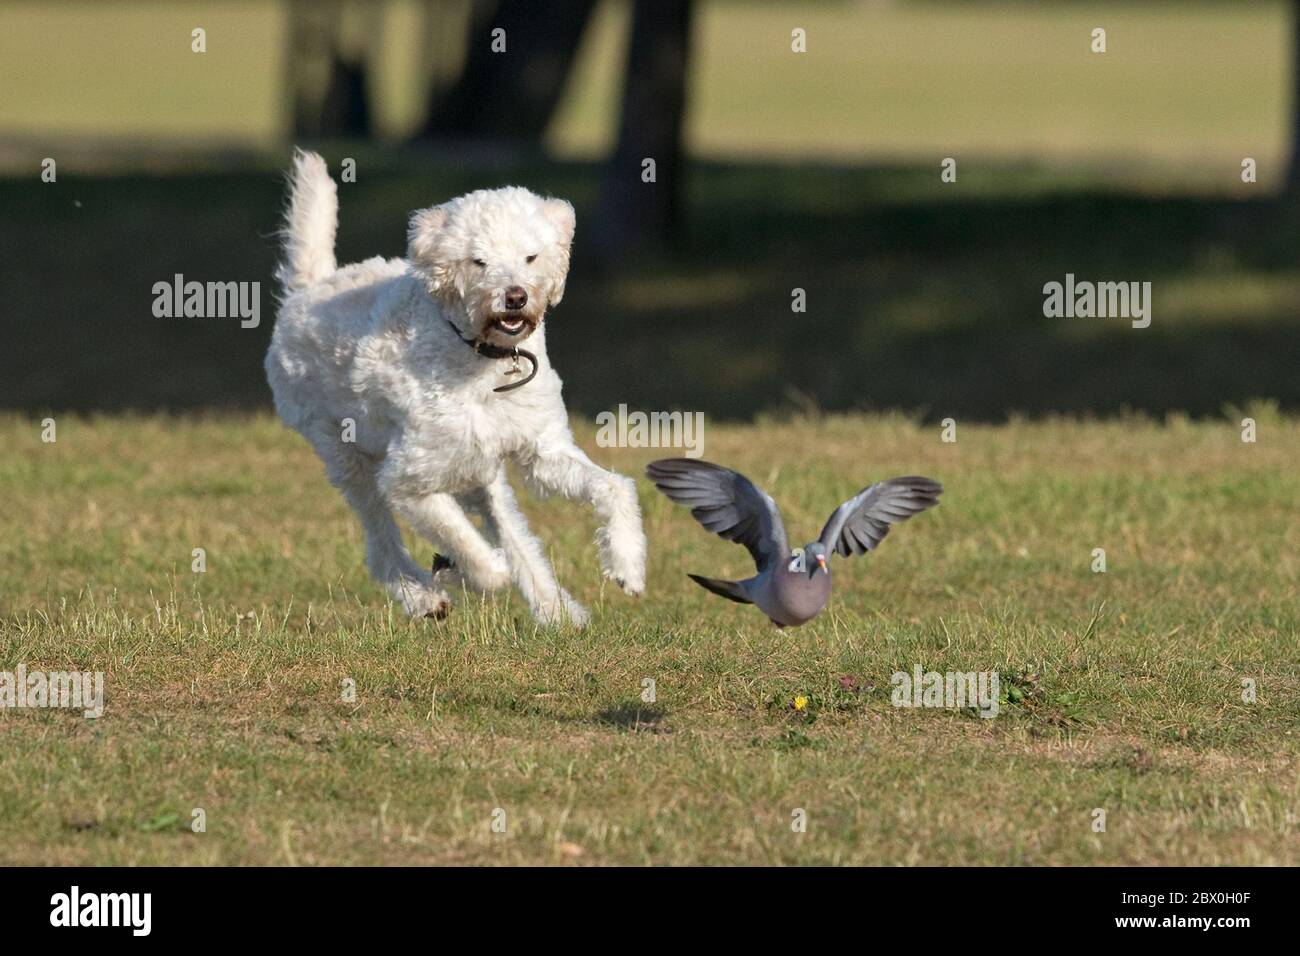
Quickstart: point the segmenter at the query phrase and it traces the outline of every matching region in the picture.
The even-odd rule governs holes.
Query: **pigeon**
[[[656,460],[646,467],[647,476],[668,499],[691,508],[692,514],[706,529],[746,547],[756,563],[758,574],[742,581],[720,580],[688,573],[688,577],[707,590],[735,602],[755,604],[779,627],[798,626],[817,616],[829,600],[832,581],[827,557],[832,550],[845,558],[875,549],[887,534],[891,525],[936,505],[943,486],[930,478],[915,476],[895,478],[873,484],[839,506],[830,517],[818,538],[801,548],[789,549],[780,511],[772,498],[742,474],[704,460],[680,458]]]

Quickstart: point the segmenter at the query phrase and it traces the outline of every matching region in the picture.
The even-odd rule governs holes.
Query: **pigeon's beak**
[[[824,556],[818,555],[816,558],[817,563],[821,570],[826,573],[830,573],[828,571],[826,560]]]

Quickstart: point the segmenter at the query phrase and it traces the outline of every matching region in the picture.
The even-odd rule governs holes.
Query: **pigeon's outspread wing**
[[[742,544],[748,549],[761,573],[775,561],[787,556],[787,540],[780,513],[774,501],[742,474],[705,461],[683,458],[658,460],[647,466],[646,473],[659,490],[674,502],[689,506],[692,514],[705,528],[728,540]]]
[[[872,485],[838,507],[824,527],[819,539],[823,547],[844,556],[856,555],[874,549],[887,534],[890,525],[936,505],[944,488],[938,483],[926,477],[911,476],[892,479]]]

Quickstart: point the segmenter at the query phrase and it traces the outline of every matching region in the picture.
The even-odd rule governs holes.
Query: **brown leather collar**
[[[478,355],[492,359],[513,358],[516,363],[516,368],[506,374],[513,374],[521,372],[517,367],[517,358],[522,357],[531,364],[531,369],[522,380],[494,388],[493,392],[504,392],[523,387],[536,376],[539,364],[535,355],[529,351],[518,347],[503,347],[475,338],[466,338],[448,318],[447,323],[460,340],[471,347]]]

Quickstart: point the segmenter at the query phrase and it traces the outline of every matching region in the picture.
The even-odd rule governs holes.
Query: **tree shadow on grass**
[[[1300,407],[1300,216],[1267,202],[1053,187],[1047,174],[1014,165],[987,172],[985,187],[941,192],[933,171],[901,166],[832,168],[695,163],[691,168],[686,231],[672,256],[611,264],[583,244],[583,222],[591,215],[599,168],[585,163],[537,163],[490,170],[399,156],[341,190],[340,262],[402,253],[408,211],[479,186],[516,182],[573,199],[580,213],[573,272],[564,302],[548,320],[548,345],[573,413],[587,416],[622,403],[646,410],[684,409],[742,421],[794,401],[828,410],[902,408],[934,419],[1001,420],[1011,413],[1112,413],[1126,408],[1211,415],[1258,397],[1276,398],[1284,409]],[[244,410],[270,407],[262,361],[274,320],[276,240],[283,199],[281,172],[269,169],[184,175],[0,180],[0,262],[4,262],[0,407],[27,411]],[[1124,319],[1054,319],[1043,316],[1042,285],[1070,274],[1093,281],[1152,281],[1152,327],[1134,330]],[[261,315],[257,328],[241,328],[238,318],[155,318],[153,286],[180,273],[187,280],[261,282]],[[790,309],[795,288],[805,292],[806,312]]]

